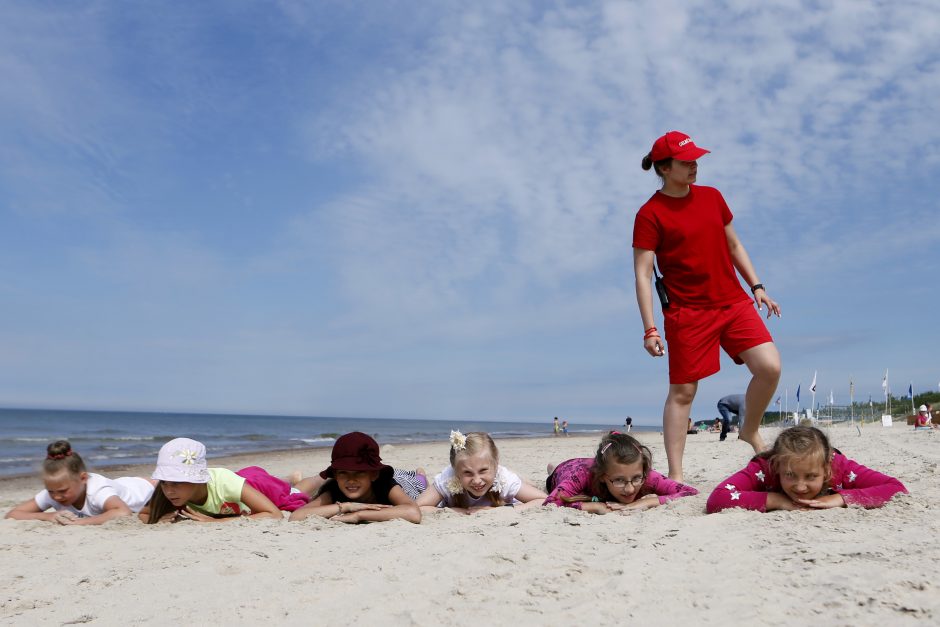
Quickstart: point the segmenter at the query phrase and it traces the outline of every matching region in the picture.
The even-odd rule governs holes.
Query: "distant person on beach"
[[[496,507],[511,505],[519,508],[538,507],[546,497],[545,493],[522,480],[517,474],[500,464],[498,449],[489,434],[482,432],[470,432],[465,435],[458,431],[452,431],[449,441],[450,447],[450,465],[437,475],[427,489],[415,502],[425,511],[432,511],[436,508],[446,507],[468,514]]]
[[[745,414],[745,395],[739,394],[723,396],[717,403],[717,408],[721,416],[721,430],[720,441],[724,441],[729,433],[731,424],[731,417],[732,415],[739,419]]]
[[[633,421],[632,417],[628,416],[625,421],[625,428],[628,433],[632,431],[632,425]]]
[[[915,423],[914,430],[928,430],[937,429],[938,425],[932,423],[932,418],[930,410],[927,405],[921,405],[918,409],[918,413],[915,419]]]
[[[330,466],[319,474],[328,480],[310,502],[292,513],[289,520],[296,521],[315,515],[341,522],[350,523],[378,522],[399,519],[414,523],[421,523],[421,511],[396,478],[396,470],[382,462],[378,443],[365,433],[351,432],[337,439],[332,449]],[[402,474],[400,481],[406,481],[417,497],[428,485],[423,474],[414,473]]]
[[[706,506],[708,514],[731,508],[740,508],[760,511],[825,509],[855,505],[866,508],[875,508],[884,505],[896,494],[908,492],[899,480],[875,471],[847,458],[832,446],[824,433],[815,427],[797,426],[783,430],[778,436],[772,448],[755,456],[745,468],[719,483],[709,497]]]
[[[554,418],[553,425],[553,431],[555,436],[559,436],[560,430],[559,420],[557,416]]]
[[[699,381],[719,371],[719,346],[737,363],[745,363],[753,376],[747,390],[747,411],[739,436],[759,452],[766,448],[759,432],[760,420],[776,389],[780,374],[780,356],[759,313],[766,306],[768,317],[781,314],[778,304],[770,298],[732,224],[733,215],[718,189],[697,185],[697,160],[710,151],[698,147],[689,136],[673,130],[656,140],[641,164],[644,170],[654,169],[663,186],[640,208],[635,219],[633,238],[636,295],[644,330],[644,348],[654,358],[665,355],[665,345],[655,323],[651,285],[655,261],[660,267],[666,300],[663,304],[664,329],[669,348],[669,389],[663,412],[664,437],[670,477],[681,482],[686,435],[681,430],[688,419]],[[735,269],[745,279],[753,296],[753,301],[741,287]]]
[[[139,517],[148,524],[186,520],[201,522],[220,522],[239,517],[284,519],[281,510],[294,511],[310,501],[310,495],[287,481],[271,475],[257,466],[248,467],[235,472],[222,468],[208,468],[206,458],[206,448],[202,443],[188,438],[175,438],[162,446],[158,455],[157,466],[151,478],[159,482],[148,505],[141,509]],[[322,483],[312,478],[301,480],[298,485],[305,487]]]
[[[154,482],[141,477],[125,477],[111,479],[95,473],[89,473],[80,455],[72,449],[69,441],[59,440],[48,445],[46,458],[42,465],[42,478],[46,488],[33,498],[18,505],[6,514],[5,518],[21,520],[43,520],[65,525],[97,525],[119,517],[131,515],[146,505],[154,491]]]
[[[548,464],[547,471],[546,489],[550,492],[543,504],[574,508],[593,513],[602,514],[618,511],[622,512],[652,508],[677,498],[699,494],[695,488],[670,480],[652,469],[652,455],[649,449],[630,435],[613,432],[603,437],[593,458],[576,458],[565,461],[556,466]]]
[[[569,424],[567,420],[562,421],[562,433],[566,436],[570,435],[569,434],[568,429],[568,424]]]

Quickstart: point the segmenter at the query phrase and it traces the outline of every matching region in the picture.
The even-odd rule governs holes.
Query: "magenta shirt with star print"
[[[864,466],[836,451],[833,456],[829,486],[831,492],[840,494],[847,505],[855,505],[866,508],[875,508],[883,505],[899,492],[907,492],[905,486],[897,479],[878,472]],[[706,506],[707,513],[714,513],[729,508],[740,508],[765,512],[769,492],[783,493],[779,481],[768,460],[755,456],[746,467],[720,483],[709,496]]]
[[[546,483],[554,487],[542,505],[565,506],[582,510],[582,501],[566,502],[562,498],[581,495],[606,498],[610,495],[594,494],[591,485],[591,474],[595,462],[595,458],[574,458],[561,463],[553,471]],[[698,491],[693,487],[676,482],[651,469],[634,500],[650,494],[657,494],[660,505],[677,498],[697,495]]]

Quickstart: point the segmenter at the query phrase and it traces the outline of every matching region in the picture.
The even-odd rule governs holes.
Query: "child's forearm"
[[[421,522],[421,511],[416,505],[399,505],[376,510],[362,510],[357,512],[360,522],[380,522],[397,519],[401,519],[413,523],[417,524]]]
[[[58,512],[31,512],[19,511],[14,509],[8,512],[4,517],[8,519],[23,520],[32,520],[53,521],[57,513]]]

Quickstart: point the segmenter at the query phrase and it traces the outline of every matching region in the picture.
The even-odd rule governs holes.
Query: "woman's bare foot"
[[[755,453],[756,454],[761,453],[768,448],[758,432],[750,433],[741,432],[739,433],[738,439],[746,442],[751,445]]]

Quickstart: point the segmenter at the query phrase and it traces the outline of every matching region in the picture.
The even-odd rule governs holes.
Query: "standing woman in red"
[[[641,163],[644,170],[653,169],[663,184],[636,214],[633,239],[636,294],[644,330],[644,347],[651,356],[660,357],[667,353],[663,338],[655,324],[651,282],[657,262],[669,302],[663,306],[665,339],[668,343],[670,386],[663,413],[664,436],[670,479],[683,481],[682,461],[686,440],[687,424],[699,381],[720,370],[720,346],[737,364],[745,363],[753,375],[746,392],[746,412],[739,436],[759,452],[766,448],[758,430],[762,417],[776,389],[780,374],[780,356],[764,323],[756,309],[780,316],[779,305],[769,297],[732,225],[732,214],[718,189],[696,185],[698,159],[710,151],[697,147],[689,136],[674,130],[657,139]],[[741,275],[753,294],[753,300],[742,287],[735,270]]]

